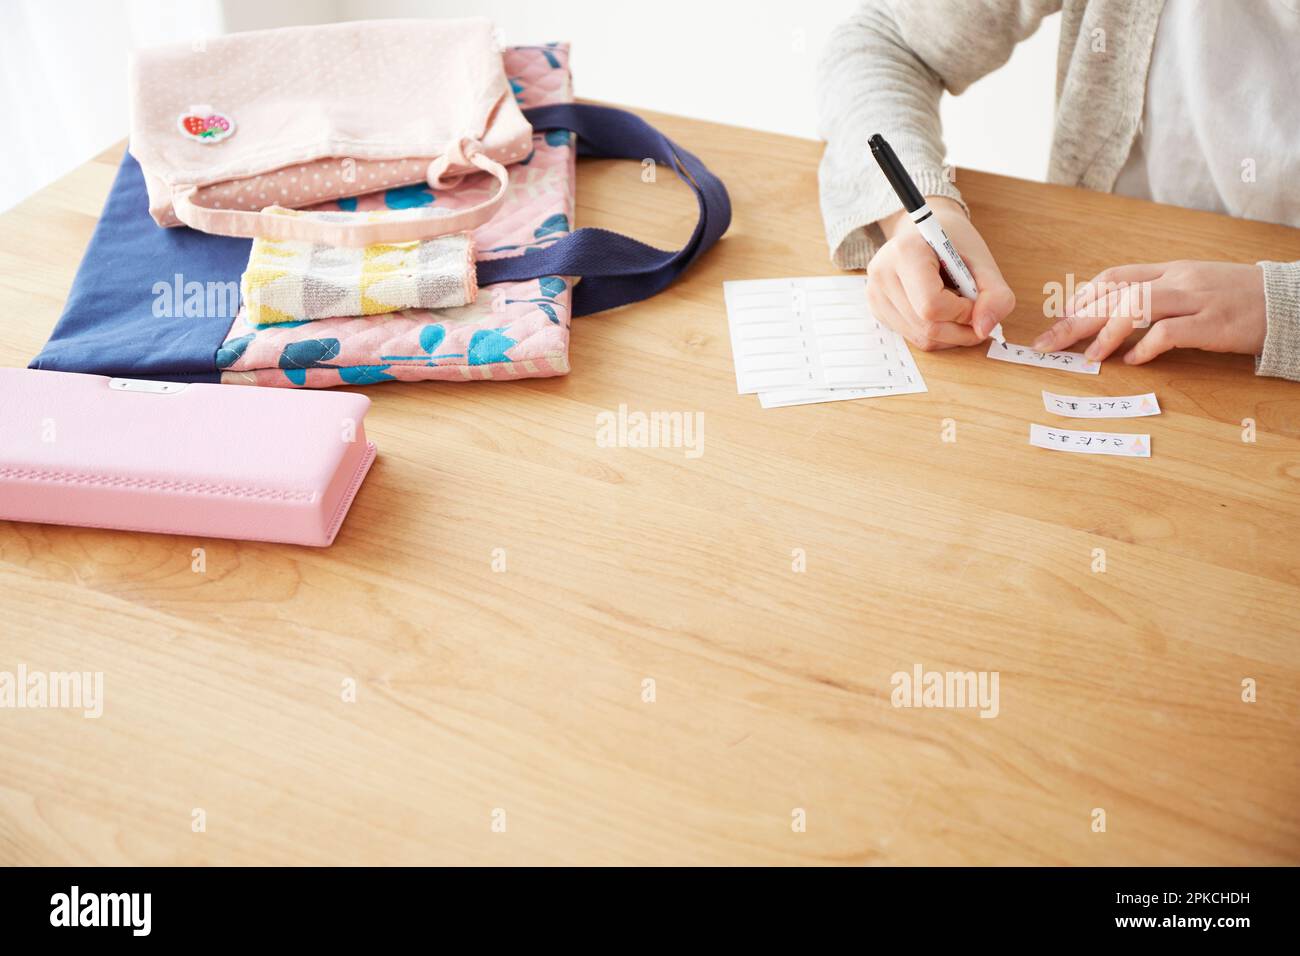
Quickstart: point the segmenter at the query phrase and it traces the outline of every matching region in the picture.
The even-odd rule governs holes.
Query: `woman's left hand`
[[[1035,341],[1033,347],[1040,351],[1059,351],[1091,335],[1098,336],[1084,353],[1090,361],[1102,361],[1115,351],[1134,328],[1151,328],[1124,356],[1126,364],[1142,364],[1173,348],[1198,348],[1211,351],[1259,354],[1263,349],[1267,327],[1263,272],[1256,265],[1202,261],[1176,261],[1163,263],[1126,265],[1107,269],[1078,289],[1074,297],[1064,308],[1064,317]]]

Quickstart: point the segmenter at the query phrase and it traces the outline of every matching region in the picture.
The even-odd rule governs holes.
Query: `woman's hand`
[[[880,223],[887,239],[868,264],[867,297],[873,315],[923,351],[975,345],[987,338],[991,329],[1013,310],[1016,298],[999,271],[988,248],[956,202],[943,197],[931,197],[926,201],[974,276],[980,294],[974,304],[945,286],[937,257],[903,210]]]
[[[1038,351],[1059,351],[1095,333],[1097,337],[1084,353],[1090,361],[1101,361],[1112,354],[1135,328],[1151,328],[1124,356],[1126,364],[1142,364],[1173,348],[1198,348],[1211,351],[1259,354],[1263,348],[1267,327],[1263,273],[1256,265],[1217,262],[1179,261],[1163,263],[1126,265],[1107,269],[1079,289],[1073,299],[1064,308],[1064,317],[1033,343]]]

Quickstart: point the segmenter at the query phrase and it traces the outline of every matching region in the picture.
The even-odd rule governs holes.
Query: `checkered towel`
[[[472,304],[477,292],[472,238],[464,233],[427,240],[347,248],[292,241],[255,240],[240,285],[249,323],[259,326],[340,317],[385,315],[405,309],[441,309]],[[409,215],[409,211],[375,211],[366,213],[312,212],[272,208],[266,211],[284,215],[362,218],[399,214]]]

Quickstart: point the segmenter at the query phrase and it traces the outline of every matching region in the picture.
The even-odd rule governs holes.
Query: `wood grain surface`
[[[1176,352],[1138,369],[1108,362],[1097,379],[987,361],[979,349],[917,355],[927,394],[769,410],[736,392],[721,285],[725,279],[831,274],[817,203],[818,143],[648,113],[726,181],[735,205],[730,233],[683,282],[648,302],[574,322],[571,375],[547,380],[377,385],[367,429],[380,455],[334,545],[327,550],[0,522],[0,669],[102,671],[103,717],[56,709],[0,709],[0,863],[1300,864],[1300,636],[1300,384],[1254,377],[1250,357]],[[1183,258],[1300,260],[1300,231],[962,170],[957,180],[1020,302],[1005,331],[1025,343],[1043,327],[1043,285],[1119,263]],[[0,217],[0,365],[25,366],[49,335],[113,176],[120,149],[111,150]],[[1092,394],[1157,393],[1164,413],[1130,429],[1154,436],[1149,461],[1054,454],[1027,445],[1028,423],[1045,422],[1039,390]],[[692,195],[665,170],[647,184],[636,162],[582,161],[577,219],[661,244],[681,243],[695,221]],[[891,706],[892,674],[925,670],[999,672],[999,714]],[[704,451],[598,447],[596,416],[619,408],[703,413]],[[1258,440],[1243,442],[1243,419],[1255,420]]]

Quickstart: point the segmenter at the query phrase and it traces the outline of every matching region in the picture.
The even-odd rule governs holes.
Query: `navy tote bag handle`
[[[624,110],[594,105],[567,103],[524,110],[535,131],[572,130],[578,137],[578,156],[650,160],[673,169],[695,192],[700,217],[686,246],[672,253],[605,229],[583,227],[542,249],[530,248],[522,256],[478,262],[477,269],[479,285],[552,276],[582,277],[573,292],[573,316],[587,315],[652,297],[672,283],[725,233],[731,218],[730,199],[722,182],[699,160],[637,116]]]

